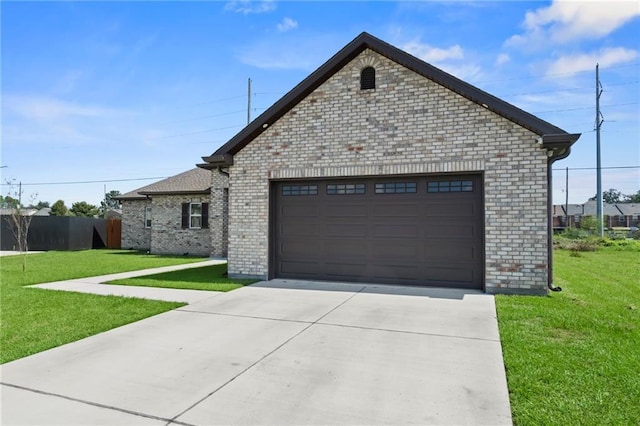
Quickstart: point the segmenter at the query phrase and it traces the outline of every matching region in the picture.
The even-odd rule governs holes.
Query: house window
[[[375,70],[373,67],[365,67],[361,72],[360,80],[361,90],[375,89],[376,85]]]
[[[191,203],[190,208],[189,227],[193,229],[197,229],[201,228],[202,222],[202,203]]]
[[[453,181],[429,181],[427,187],[427,191],[431,193],[444,192],[473,192],[473,182],[471,181],[451,180]]]
[[[580,215],[574,215],[574,222],[580,222]]]
[[[327,195],[340,195],[361,194],[365,194],[365,184],[328,184],[326,188]]]
[[[209,203],[182,203],[182,229],[204,229],[209,227],[208,222],[208,209]]]
[[[318,189],[317,185],[283,185],[282,188],[282,196],[293,196],[314,195],[318,195]]]
[[[626,222],[625,217],[626,216],[621,215],[619,216],[618,217],[618,222],[620,223],[624,223]]]
[[[145,207],[144,218],[144,227],[147,228],[151,228],[152,220],[152,208],[151,206],[147,206]]]
[[[408,193],[417,193],[417,186],[416,182],[393,182],[389,183],[375,183],[375,194]]]

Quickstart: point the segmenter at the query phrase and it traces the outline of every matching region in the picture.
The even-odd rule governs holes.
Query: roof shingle
[[[146,196],[176,194],[193,194],[210,193],[211,187],[211,171],[199,168],[195,168],[190,170],[149,185],[137,189],[121,195],[115,198],[122,200],[146,199]]]

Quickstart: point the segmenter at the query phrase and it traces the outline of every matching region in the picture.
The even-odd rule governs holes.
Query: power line
[[[102,183],[125,182],[133,181],[150,180],[155,180],[168,178],[165,176],[162,177],[151,177],[139,178],[117,179],[105,180],[83,181],[52,182],[26,183],[22,183],[23,186],[53,185],[64,185],[85,184]],[[17,184],[15,183],[3,183],[0,185],[7,186],[12,186]]]
[[[125,179],[96,180],[88,181],[76,181],[54,182],[50,182],[22,183],[23,186],[50,185],[67,185],[84,184],[103,183],[124,182],[148,180],[153,180],[166,179],[168,176],[161,176],[159,177],[129,178]],[[617,166],[603,167],[600,169],[636,169],[640,168],[639,164],[634,166]],[[579,168],[568,168],[571,172],[573,170],[595,170],[595,167],[583,167]],[[6,186],[18,185],[16,183],[1,183],[1,185]],[[567,168],[561,168],[555,169],[554,167],[553,171],[565,171]]]
[[[555,93],[559,92],[572,91],[587,90],[591,91],[593,89],[590,87],[577,87],[573,88],[557,89],[552,90],[538,91],[534,92],[520,93],[506,94],[501,96],[517,96],[537,94],[550,93]],[[607,84],[607,87],[629,85],[638,84],[640,81],[634,81],[630,82],[625,82],[619,83]]]
[[[629,169],[640,168],[640,164],[635,166],[617,166],[605,167],[601,167],[602,170],[607,169]],[[597,168],[595,167],[583,167],[581,168],[569,168],[567,169],[571,171],[572,170],[597,170]],[[559,169],[552,169],[555,171],[564,171],[568,168],[557,168]]]
[[[589,110],[593,108],[594,107],[583,107],[579,108],[574,108],[557,110],[543,111],[532,112],[532,114],[550,113],[555,112],[565,112],[570,111],[585,110]],[[637,102],[631,102],[627,103],[617,104],[605,105],[601,107],[614,107],[621,106],[636,105],[639,103]]]
[[[486,83],[494,83],[507,81],[531,79],[551,77],[558,76],[579,74],[581,73],[592,72],[592,70],[586,69],[585,70],[569,72],[564,73],[546,74],[542,74],[523,77],[517,77],[501,79],[493,80],[479,81],[475,84]],[[601,69],[605,70],[622,68],[631,67],[635,67],[640,65],[640,63],[635,63],[631,64],[623,65],[613,67],[603,68]]]

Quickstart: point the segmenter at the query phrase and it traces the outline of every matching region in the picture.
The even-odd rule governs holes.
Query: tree
[[[49,208],[50,206],[49,202],[43,201],[39,201],[38,203],[34,205],[32,204],[28,206],[28,208],[32,208],[38,210],[45,208]]]
[[[626,203],[640,203],[640,190],[639,190],[634,194],[628,195],[624,195],[624,199],[623,202]]]
[[[106,217],[107,211],[110,209],[121,209],[121,203],[115,197],[121,195],[119,191],[113,190],[106,194],[105,193],[105,198],[102,202],[101,200],[100,213],[101,216]]]
[[[84,201],[73,203],[71,209],[69,210],[74,216],[83,217],[95,217],[99,212],[98,207],[95,206]]]
[[[621,202],[621,198],[623,195],[621,192],[613,188],[610,189],[606,191],[603,191],[602,196],[602,198],[604,203],[613,204],[619,203]],[[597,195],[589,199],[591,201],[595,201],[597,197]]]
[[[27,264],[28,240],[28,235],[30,226],[33,216],[27,214],[22,205],[17,201],[23,198],[22,197],[23,193],[21,184],[18,189],[14,193],[14,198],[8,195],[2,200],[6,203],[7,199],[11,199],[10,203],[13,205],[11,214],[5,218],[8,224],[10,230],[15,239],[18,251],[21,253],[23,259],[22,266],[22,271],[25,272]],[[37,194],[31,195],[31,203],[33,203]]]
[[[50,214],[53,216],[67,216],[69,213],[68,209],[65,204],[63,200],[58,200],[51,206],[51,210]]]
[[[19,200],[8,195],[4,197],[0,195],[0,208],[4,208],[11,209],[15,208],[19,206]]]

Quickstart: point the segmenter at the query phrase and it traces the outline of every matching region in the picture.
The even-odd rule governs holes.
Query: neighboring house
[[[210,156],[199,167],[230,175],[228,275],[264,279],[281,278],[416,285],[476,289],[492,293],[545,294],[552,284],[551,164],[569,155],[571,145],[579,138],[474,87],[364,32]]]
[[[581,222],[584,217],[597,217],[597,204],[595,200],[590,200],[583,204],[553,205],[553,223],[555,229],[563,229],[569,227],[575,227],[579,228]],[[613,204],[603,203],[603,224],[604,228],[622,227],[638,226],[632,223],[638,223],[638,213],[636,208],[625,206],[634,206],[634,204]]]
[[[620,216],[618,218],[618,224],[615,226],[626,227],[640,227],[640,204],[636,203],[621,203],[616,205],[616,206],[620,212]]]
[[[121,220],[122,218],[122,209],[117,209],[109,208],[107,211],[107,217],[108,219],[112,219]]]
[[[228,196],[227,175],[196,168],[116,197],[122,204],[122,238],[121,247],[149,251],[155,254],[177,254],[226,257],[226,207]]]

